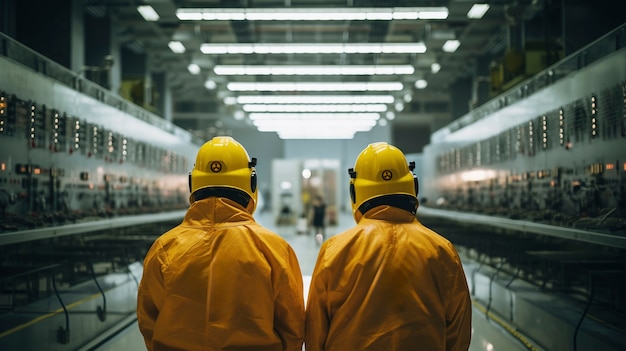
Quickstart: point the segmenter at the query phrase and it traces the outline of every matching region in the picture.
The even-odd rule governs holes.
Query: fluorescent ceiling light
[[[456,40],[447,40],[442,47],[443,51],[448,52],[455,52],[460,45],[460,41]]]
[[[383,104],[342,104],[338,105],[328,104],[321,104],[317,105],[309,104],[246,104],[241,107],[246,112],[282,112],[286,113],[291,112],[368,112],[383,112],[387,111],[387,105]]]
[[[233,105],[237,104],[237,98],[233,96],[227,96],[223,98],[223,101],[225,105]]]
[[[155,21],[159,20],[160,17],[153,7],[149,5],[143,5],[137,7],[138,12],[139,12],[146,21]]]
[[[303,120],[307,120],[320,123],[320,122],[335,121],[343,120],[352,122],[365,120],[370,121],[377,121],[380,117],[380,113],[250,113],[249,118],[254,121],[264,120],[283,121]]]
[[[292,130],[276,131],[280,139],[353,139],[356,132],[351,130],[330,130],[326,129],[316,130],[307,130],[295,129],[297,130]]]
[[[419,17],[419,19],[426,19],[435,20],[440,19],[442,20],[447,18],[448,16],[448,12],[447,8],[444,7],[439,10],[420,12]]]
[[[357,116],[353,118],[345,118],[339,117],[323,119],[318,118],[296,117],[298,114],[290,114],[288,118],[266,119],[258,119],[252,120],[254,125],[266,131],[273,130],[288,129],[297,126],[309,126],[314,129],[321,127],[330,128],[341,128],[365,131],[376,125],[378,119],[361,119]],[[299,114],[301,115],[310,115],[308,114]]]
[[[242,104],[257,104],[261,103],[274,104],[381,104],[389,104],[394,102],[395,98],[391,95],[243,95],[235,98],[235,103]]]
[[[399,91],[403,89],[403,84],[400,82],[337,82],[333,83],[327,82],[243,82],[232,82],[227,84],[227,89],[231,91]]]
[[[312,120],[292,120],[286,121],[282,120],[276,121],[263,120],[253,122],[259,132],[276,132],[282,138],[317,139],[335,139],[352,138],[356,132],[365,132],[370,130],[377,124],[377,120],[356,121],[334,120],[325,121],[322,123]]]
[[[431,64],[431,72],[434,74],[438,73],[440,71],[441,67],[441,65],[440,64],[435,62]]]
[[[283,43],[278,44],[272,43],[242,43],[218,44],[202,43],[199,51],[205,54],[325,54],[334,54],[355,53],[366,54],[370,53],[375,54],[381,53],[398,54],[402,54],[425,53],[427,49],[424,43],[291,43],[287,44]]]
[[[168,47],[172,50],[171,51],[178,54],[183,53],[187,50],[186,49],[182,43],[183,42],[177,41],[171,41],[168,43]]]
[[[415,83],[415,87],[418,89],[423,89],[427,87],[428,83],[426,80],[422,79],[417,79]]]
[[[377,113],[251,113],[249,116],[252,122],[260,132],[276,132],[283,139],[351,139],[357,131],[363,132],[371,130],[378,122],[381,116]]]
[[[214,70],[215,74],[220,75],[402,75],[404,74],[409,75],[415,73],[415,68],[411,65],[215,65]]]
[[[213,90],[215,89],[217,85],[215,81],[210,79],[207,79],[204,84],[205,88],[209,90]]]
[[[362,20],[405,20],[428,19],[446,19],[449,13],[447,7],[385,7],[375,8],[371,7],[327,8],[282,8],[243,8],[239,9],[227,8],[181,8],[175,12],[179,20],[202,21],[226,21],[235,20],[268,21],[274,20],[289,21],[329,21]]]
[[[243,111],[239,110],[235,111],[234,110],[233,116],[235,120],[243,120],[245,117],[245,113]]]
[[[201,71],[201,69],[199,65],[194,63],[190,63],[187,68],[190,73],[194,75],[196,75],[200,73]]]
[[[281,120],[279,121],[263,120],[252,121],[259,131],[276,131],[294,129],[313,130],[321,128],[330,130],[337,129],[343,129],[357,131],[367,131],[377,124],[377,120],[348,121],[344,120],[331,120],[320,123],[319,121],[309,120]]]
[[[488,4],[474,4],[470,9],[467,14],[467,18],[479,19],[483,17],[490,7]]]

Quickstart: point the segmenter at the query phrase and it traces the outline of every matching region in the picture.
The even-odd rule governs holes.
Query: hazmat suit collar
[[[218,224],[228,222],[239,222],[250,221],[254,222],[254,219],[249,209],[245,209],[234,201],[227,198],[219,197],[211,197],[196,201],[190,205],[185,216],[184,222],[189,224],[204,225]]]
[[[356,222],[359,223],[363,218],[368,219],[383,220],[395,222],[410,222],[416,219],[415,215],[407,211],[393,206],[387,205],[382,205],[373,208],[368,211],[363,215],[358,210],[356,213]]]

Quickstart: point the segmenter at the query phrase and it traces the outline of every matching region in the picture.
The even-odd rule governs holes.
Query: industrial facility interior
[[[354,225],[348,192],[348,172],[360,151],[372,142],[386,141],[400,148],[414,164],[419,186],[417,219],[454,243],[462,259],[472,299],[472,350],[626,350],[626,1],[547,0],[33,0],[0,0],[0,350],[145,350],[135,311],[143,258],[155,238],[180,223],[189,204],[188,176],[200,145],[215,136],[228,135],[242,143],[257,163],[259,199],[254,219],[287,239],[297,254],[305,283],[310,279],[319,247],[312,231],[297,229],[298,218],[309,211],[312,196],[322,195],[327,205],[327,236],[335,235]]]

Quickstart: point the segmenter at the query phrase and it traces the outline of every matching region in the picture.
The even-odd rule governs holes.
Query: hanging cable
[[[577,351],[577,336],[583,321],[585,318],[591,306],[594,296],[594,292],[593,281],[591,281],[590,287],[590,291],[587,304],[576,326],[573,337],[573,351]]]
[[[488,320],[489,318],[489,313],[491,305],[492,299],[492,288],[493,282],[498,274],[502,268],[504,264],[503,261],[505,261],[501,258],[500,263],[495,272],[491,275],[489,283],[489,296],[488,303],[486,307],[485,315]]]
[[[67,309],[58,291],[56,284],[56,278],[53,272],[52,277],[53,290],[56,296],[63,309],[65,317],[65,328],[59,327],[57,335],[58,343],[65,344],[69,343],[70,334],[69,323],[69,314]]]
[[[106,320],[106,296],[104,292],[97,279],[93,265],[93,263],[90,263],[90,266],[93,279],[96,285],[102,296],[103,300],[103,306],[98,306],[96,311],[97,315],[101,322]]]

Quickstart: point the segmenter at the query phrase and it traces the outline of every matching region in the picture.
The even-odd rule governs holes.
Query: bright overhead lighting
[[[205,43],[201,44],[200,51],[205,54],[345,54],[355,53],[364,54],[374,54],[387,53],[391,54],[404,53],[408,54],[419,53],[425,53],[427,49],[424,43],[419,42],[417,43],[291,43],[287,44],[283,43],[278,44],[272,43],[243,43],[217,44]]]
[[[216,82],[214,80],[208,79],[204,84],[205,88],[209,90],[214,90],[217,86]]]
[[[234,110],[233,116],[235,120],[243,120],[245,117],[245,113],[243,111],[239,110],[235,111]]]
[[[338,121],[342,120],[354,122],[357,121],[377,121],[380,117],[380,113],[250,113],[249,118],[254,121],[265,120],[282,121],[305,120],[321,123],[321,122],[325,123],[329,121]]]
[[[309,104],[246,104],[241,107],[246,112],[282,112],[286,113],[291,112],[383,112],[387,111],[387,105],[383,104],[342,104],[338,105],[328,104],[321,104],[317,105]]]
[[[314,120],[281,120],[279,121],[265,120],[252,121],[259,131],[276,131],[293,129],[298,128],[305,129],[317,129],[321,127],[324,129],[345,129],[357,131],[368,131],[377,124],[377,120],[361,120],[357,121],[341,120],[329,120],[322,123]]]
[[[237,97],[235,103],[242,104],[257,104],[261,103],[272,104],[380,104],[392,104],[396,99],[391,95],[242,95]]]
[[[418,89],[423,89],[427,87],[428,83],[426,80],[422,79],[417,79],[415,83],[415,87]]]
[[[440,19],[442,20],[448,18],[448,12],[447,8],[441,8],[441,10],[422,12],[419,15],[419,19],[424,19],[435,20]]]
[[[280,138],[285,139],[351,139],[357,131],[363,132],[371,130],[377,123],[380,118],[380,114],[376,113],[250,113],[249,117],[253,124],[261,132],[274,132],[278,133]]]
[[[455,52],[460,45],[460,41],[458,40],[447,40],[442,47],[443,51],[448,52]]]
[[[196,75],[200,73],[201,71],[201,69],[199,65],[194,63],[190,63],[187,68],[190,73],[194,75]]]
[[[431,72],[434,74],[438,73],[440,71],[441,67],[441,65],[440,64],[435,62],[431,64]]]
[[[474,4],[470,9],[467,14],[467,17],[470,18],[475,19],[479,19],[483,17],[490,7],[488,4]]]
[[[159,20],[160,17],[153,7],[149,5],[145,5],[141,6],[138,6],[137,9],[138,11],[146,21],[155,21]]]
[[[350,130],[334,130],[322,129],[310,130],[295,129],[291,130],[282,130],[276,132],[280,139],[353,139],[356,131]]]
[[[241,82],[232,82],[227,84],[227,89],[231,91],[399,91],[403,89],[403,84],[400,82],[339,82],[335,83],[325,82]]]
[[[366,132],[370,130],[377,124],[377,120],[352,120],[334,119],[322,121],[312,120],[290,119],[288,120],[256,120],[252,122],[260,132],[274,132],[278,133],[280,138],[317,139],[341,139],[352,138],[356,132]]]
[[[415,69],[412,65],[215,65],[214,70],[215,74],[220,75],[404,75],[409,75],[414,73]]]
[[[358,7],[340,8],[336,7],[330,8],[282,8],[243,8],[239,9],[227,8],[181,8],[175,12],[179,20],[202,21],[231,21],[235,20],[266,21],[278,20],[283,21],[335,21],[358,20],[405,20],[428,19],[447,19],[449,12],[446,7]]]
[[[183,42],[177,41],[171,41],[168,43],[168,47],[172,50],[171,51],[178,54],[183,53],[187,50],[186,49],[182,43]]]
[[[237,98],[233,96],[227,96],[223,98],[223,101],[225,105],[233,105],[237,104]]]

